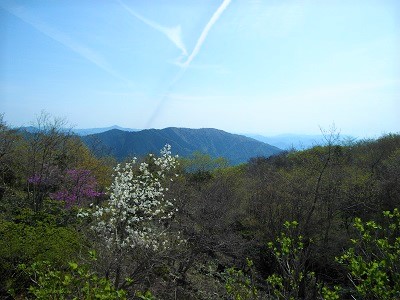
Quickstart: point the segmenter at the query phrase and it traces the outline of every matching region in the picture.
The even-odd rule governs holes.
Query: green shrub
[[[364,222],[359,218],[355,219],[354,226],[358,233],[358,237],[352,240],[353,246],[336,260],[347,267],[349,272],[348,277],[355,290],[352,292],[363,299],[400,299],[400,211],[394,208],[393,212],[385,211],[384,216],[386,220],[386,224],[379,224],[373,221]]]
[[[49,262],[44,261],[42,262],[37,262],[28,267],[24,265],[20,265],[20,269],[31,277],[33,283],[29,288],[30,296],[34,299],[42,300],[55,299],[78,299],[87,300],[102,299],[107,300],[122,299],[126,299],[126,292],[123,290],[116,290],[108,279],[99,276],[89,270],[87,266],[78,265],[77,263],[70,263],[66,269],[60,270],[53,267]]]
[[[75,259],[83,244],[81,237],[74,229],[69,227],[57,226],[52,220],[52,216],[40,215],[30,210],[22,210],[20,215],[14,217],[14,221],[10,221],[0,218],[0,272],[2,275],[0,278],[0,286],[12,293],[17,294],[26,289],[30,281],[25,275],[18,271],[18,264],[24,264],[29,265],[39,261],[48,261],[57,266],[65,266],[70,260]]]

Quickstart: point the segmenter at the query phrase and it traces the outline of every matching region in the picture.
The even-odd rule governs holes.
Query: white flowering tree
[[[115,274],[115,285],[118,286],[121,275],[123,255],[138,249],[143,248],[152,251],[162,250],[168,247],[167,226],[175,211],[174,200],[166,200],[165,193],[168,189],[168,184],[176,174],[171,174],[177,165],[177,156],[171,156],[171,145],[166,145],[161,151],[161,156],[150,155],[148,161],[140,163],[138,168],[134,168],[137,163],[136,158],[122,166],[118,164],[114,171],[114,179],[109,190],[109,200],[104,205],[95,207],[89,212],[80,212],[81,216],[91,216],[93,221],[92,229],[97,235],[113,257]]]

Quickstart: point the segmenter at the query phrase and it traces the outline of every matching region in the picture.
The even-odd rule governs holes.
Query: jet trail
[[[180,80],[186,71],[193,59],[197,56],[211,29],[231,2],[231,0],[224,0],[223,2],[214,13],[204,28],[200,36],[197,41],[195,46],[192,52],[184,63],[178,64],[181,68],[178,73],[173,79],[168,88],[166,94],[162,95],[160,100],[158,104],[146,125],[145,128],[150,128],[157,117],[160,113],[166,102],[169,97],[170,92],[175,84]]]
[[[182,65],[182,67],[187,68],[195,57],[197,56],[210,31],[213,26],[218,20],[224,11],[228,6],[230,4],[231,0],[224,0],[222,4],[220,5],[211,18],[204,28],[192,52],[187,59]]]
[[[181,28],[179,25],[174,27],[168,27],[162,26],[153,21],[150,20],[140,15],[133,10],[121,1],[119,0],[117,1],[132,15],[147,25],[160,32],[164,34],[171,42],[175,44],[176,47],[182,51],[182,55],[187,56],[187,51],[185,45],[182,40],[182,35]]]

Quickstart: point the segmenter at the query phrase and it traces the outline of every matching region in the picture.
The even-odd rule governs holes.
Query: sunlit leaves
[[[400,213],[397,208],[392,211],[384,211],[384,217],[390,222],[384,226],[373,221],[364,222],[359,218],[355,218],[354,225],[358,232],[358,238],[352,240],[353,246],[336,260],[348,268],[349,272],[348,276],[358,294],[365,299],[399,299],[400,295],[400,239],[399,235]]]

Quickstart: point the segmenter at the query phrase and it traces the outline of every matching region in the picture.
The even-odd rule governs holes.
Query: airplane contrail
[[[224,11],[228,6],[230,4],[231,0],[224,0],[223,2],[214,13],[209,21],[204,28],[192,52],[184,63],[181,64],[182,67],[187,68],[195,57],[196,57],[199,52],[209,33],[209,32],[213,26],[218,20]]]
[[[133,10],[120,0],[117,1],[132,15],[147,25],[160,32],[164,34],[171,42],[175,44],[176,47],[182,51],[182,55],[187,56],[187,52],[186,47],[182,40],[182,33],[181,28],[179,25],[174,27],[168,27],[162,26],[153,21],[150,20],[140,15]]]
[[[197,41],[195,46],[192,52],[184,63],[178,64],[181,68],[172,81],[169,85],[167,91],[161,98],[156,108],[147,123],[145,128],[149,128],[152,124],[161,111],[167,100],[169,96],[169,94],[176,82],[180,80],[186,71],[192,61],[198,54],[210,31],[213,26],[218,20],[224,11],[228,6],[232,0],[224,0],[223,2],[214,13],[204,28],[200,36]]]

